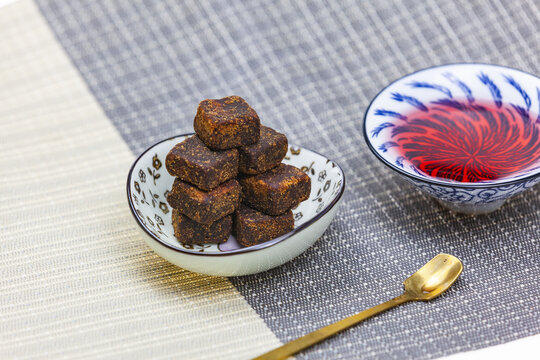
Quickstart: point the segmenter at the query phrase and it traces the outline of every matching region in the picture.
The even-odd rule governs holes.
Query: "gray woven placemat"
[[[465,270],[460,280],[449,292],[433,302],[409,304],[379,316],[304,353],[298,358],[323,359],[433,358],[456,352],[481,348],[540,333],[540,243],[540,202],[537,187],[509,201],[502,210],[484,217],[465,217],[446,211],[386,170],[367,150],[361,134],[362,115],[372,97],[390,81],[412,71],[436,64],[464,61],[488,62],[512,66],[534,73],[540,73],[537,57],[540,51],[540,9],[537,2],[432,1],[360,2],[250,2],[230,4],[218,1],[104,2],[76,1],[61,3],[38,1],[41,10],[106,113],[135,153],[164,137],[191,130],[196,106],[201,99],[236,94],[243,96],[257,110],[263,122],[285,132],[291,142],[315,149],[340,163],[347,175],[347,189],[341,211],[320,241],[298,259],[266,273],[231,280],[281,341],[286,341],[399,294],[402,280],[438,252],[452,253],[463,260]]]

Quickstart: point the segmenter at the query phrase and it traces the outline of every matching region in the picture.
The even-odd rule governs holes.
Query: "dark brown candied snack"
[[[242,205],[234,212],[234,221],[233,232],[239,244],[243,246],[251,246],[265,242],[287,233],[294,229],[294,220],[292,211],[290,210],[279,216],[273,216],[267,215],[244,205]]]
[[[217,243],[223,243],[228,239],[232,231],[232,215],[226,216],[209,225],[202,224],[198,223],[179,213],[178,209],[173,209],[172,216],[172,220],[175,236],[180,243],[194,244]]]
[[[287,152],[288,146],[288,142],[286,136],[266,126],[261,126],[259,141],[254,144],[240,147],[238,148],[239,154],[239,171],[246,174],[257,174],[262,173],[280,164]]]
[[[195,135],[172,147],[166,158],[166,167],[169,173],[173,176],[177,176],[182,180],[195,185],[203,190],[209,191],[216,187],[220,184],[230,179],[235,178],[238,172],[238,151],[234,149],[223,151],[214,151],[207,148],[201,140]]]
[[[238,96],[231,96],[220,99],[207,99],[200,102],[194,121],[194,129],[197,134],[208,147],[219,150],[235,148],[240,146],[253,144],[258,141],[260,134],[260,121],[256,112],[249,106],[245,100]]]
[[[167,200],[171,207],[180,210],[178,211],[198,223],[209,224],[233,212],[238,206],[240,202],[241,188],[239,184],[236,180],[230,180],[207,192],[200,190],[196,187],[177,178],[173,184],[171,191],[167,194]]]
[[[290,165],[280,164],[280,165],[262,174],[251,176],[240,176],[238,179],[242,187],[242,201],[252,207],[269,215],[279,215],[296,206],[303,201],[309,198],[311,187],[311,182],[310,177],[296,167]]]

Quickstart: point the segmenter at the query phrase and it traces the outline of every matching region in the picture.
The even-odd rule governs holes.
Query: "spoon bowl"
[[[405,294],[411,297],[411,300],[420,300],[425,301],[430,300],[438,296],[448,289],[457,279],[463,270],[463,265],[459,259],[449,254],[439,254],[432,259],[411,276],[404,281]]]
[[[432,259],[410,277],[404,281],[405,291],[400,295],[390,300],[326,326],[287,343],[252,360],[280,360],[285,359],[292,355],[340,332],[370,317],[404,303],[411,301],[425,301],[430,300],[438,296],[448,289],[457,279],[461,273],[463,268],[461,261],[452,255],[444,254],[439,254]]]

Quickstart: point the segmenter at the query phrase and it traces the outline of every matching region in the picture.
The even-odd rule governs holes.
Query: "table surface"
[[[463,261],[465,271],[453,288],[433,302],[408,304],[369,320],[297,356],[301,359],[428,359],[488,348],[518,340],[538,349],[540,328],[540,199],[537,187],[510,200],[500,211],[481,217],[460,216],[443,209],[377,162],[364,143],[361,130],[363,114],[371,99],[389,82],[415,70],[432,65],[463,61],[502,64],[538,74],[540,3],[533,1],[485,1],[276,2],[164,1],[64,2],[20,0],[0,8],[0,255],[0,358],[125,358],[246,359],[324,325],[400,294],[402,280],[439,252],[452,253]],[[163,138],[190,131],[199,100],[241,94],[257,111],[263,123],[285,132],[290,142],[312,148],[340,163],[349,179],[341,210],[318,244],[288,264],[264,273],[238,278],[218,278],[191,273],[166,262],[145,245],[130,214],[124,191],[128,169],[139,152]]]

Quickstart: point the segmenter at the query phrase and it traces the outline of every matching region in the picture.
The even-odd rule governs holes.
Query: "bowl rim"
[[[392,81],[378,92],[372,99],[365,111],[363,118],[363,133],[364,139],[372,153],[384,164],[393,170],[406,177],[426,183],[454,188],[467,189],[483,189],[516,184],[526,182],[536,177],[540,176],[540,167],[528,175],[518,179],[506,180],[493,180],[475,183],[473,182],[453,182],[424,177],[406,171],[394,165],[379,154],[370,141],[367,133],[366,122],[369,112],[375,100],[392,85],[412,75],[428,70],[436,68],[442,68],[451,66],[468,65],[477,65],[510,70],[517,71],[528,76],[535,78],[540,82],[540,77],[531,73],[515,68],[503,65],[475,62],[458,62],[456,63],[449,63],[432,66],[420,69],[402,76]]]
[[[194,135],[194,133],[185,133],[166,138],[150,146],[135,159],[128,173],[126,185],[128,203],[132,215],[139,227],[153,240],[173,251],[189,255],[200,256],[229,256],[242,254],[265,249],[289,239],[298,233],[306,229],[325,215],[340,201],[344,193],[346,180],[343,168],[336,162],[330,159],[324,155],[310,149],[303,147],[298,147],[312,152],[329,160],[341,171],[342,177],[342,184],[336,197],[319,213],[311,219],[290,232],[279,237],[263,243],[251,246],[220,253],[216,253],[192,252],[172,245],[160,239],[149,230],[140,220],[137,215],[134,207],[130,185],[135,166],[144,155],[156,146],[164,142],[180,137]]]

